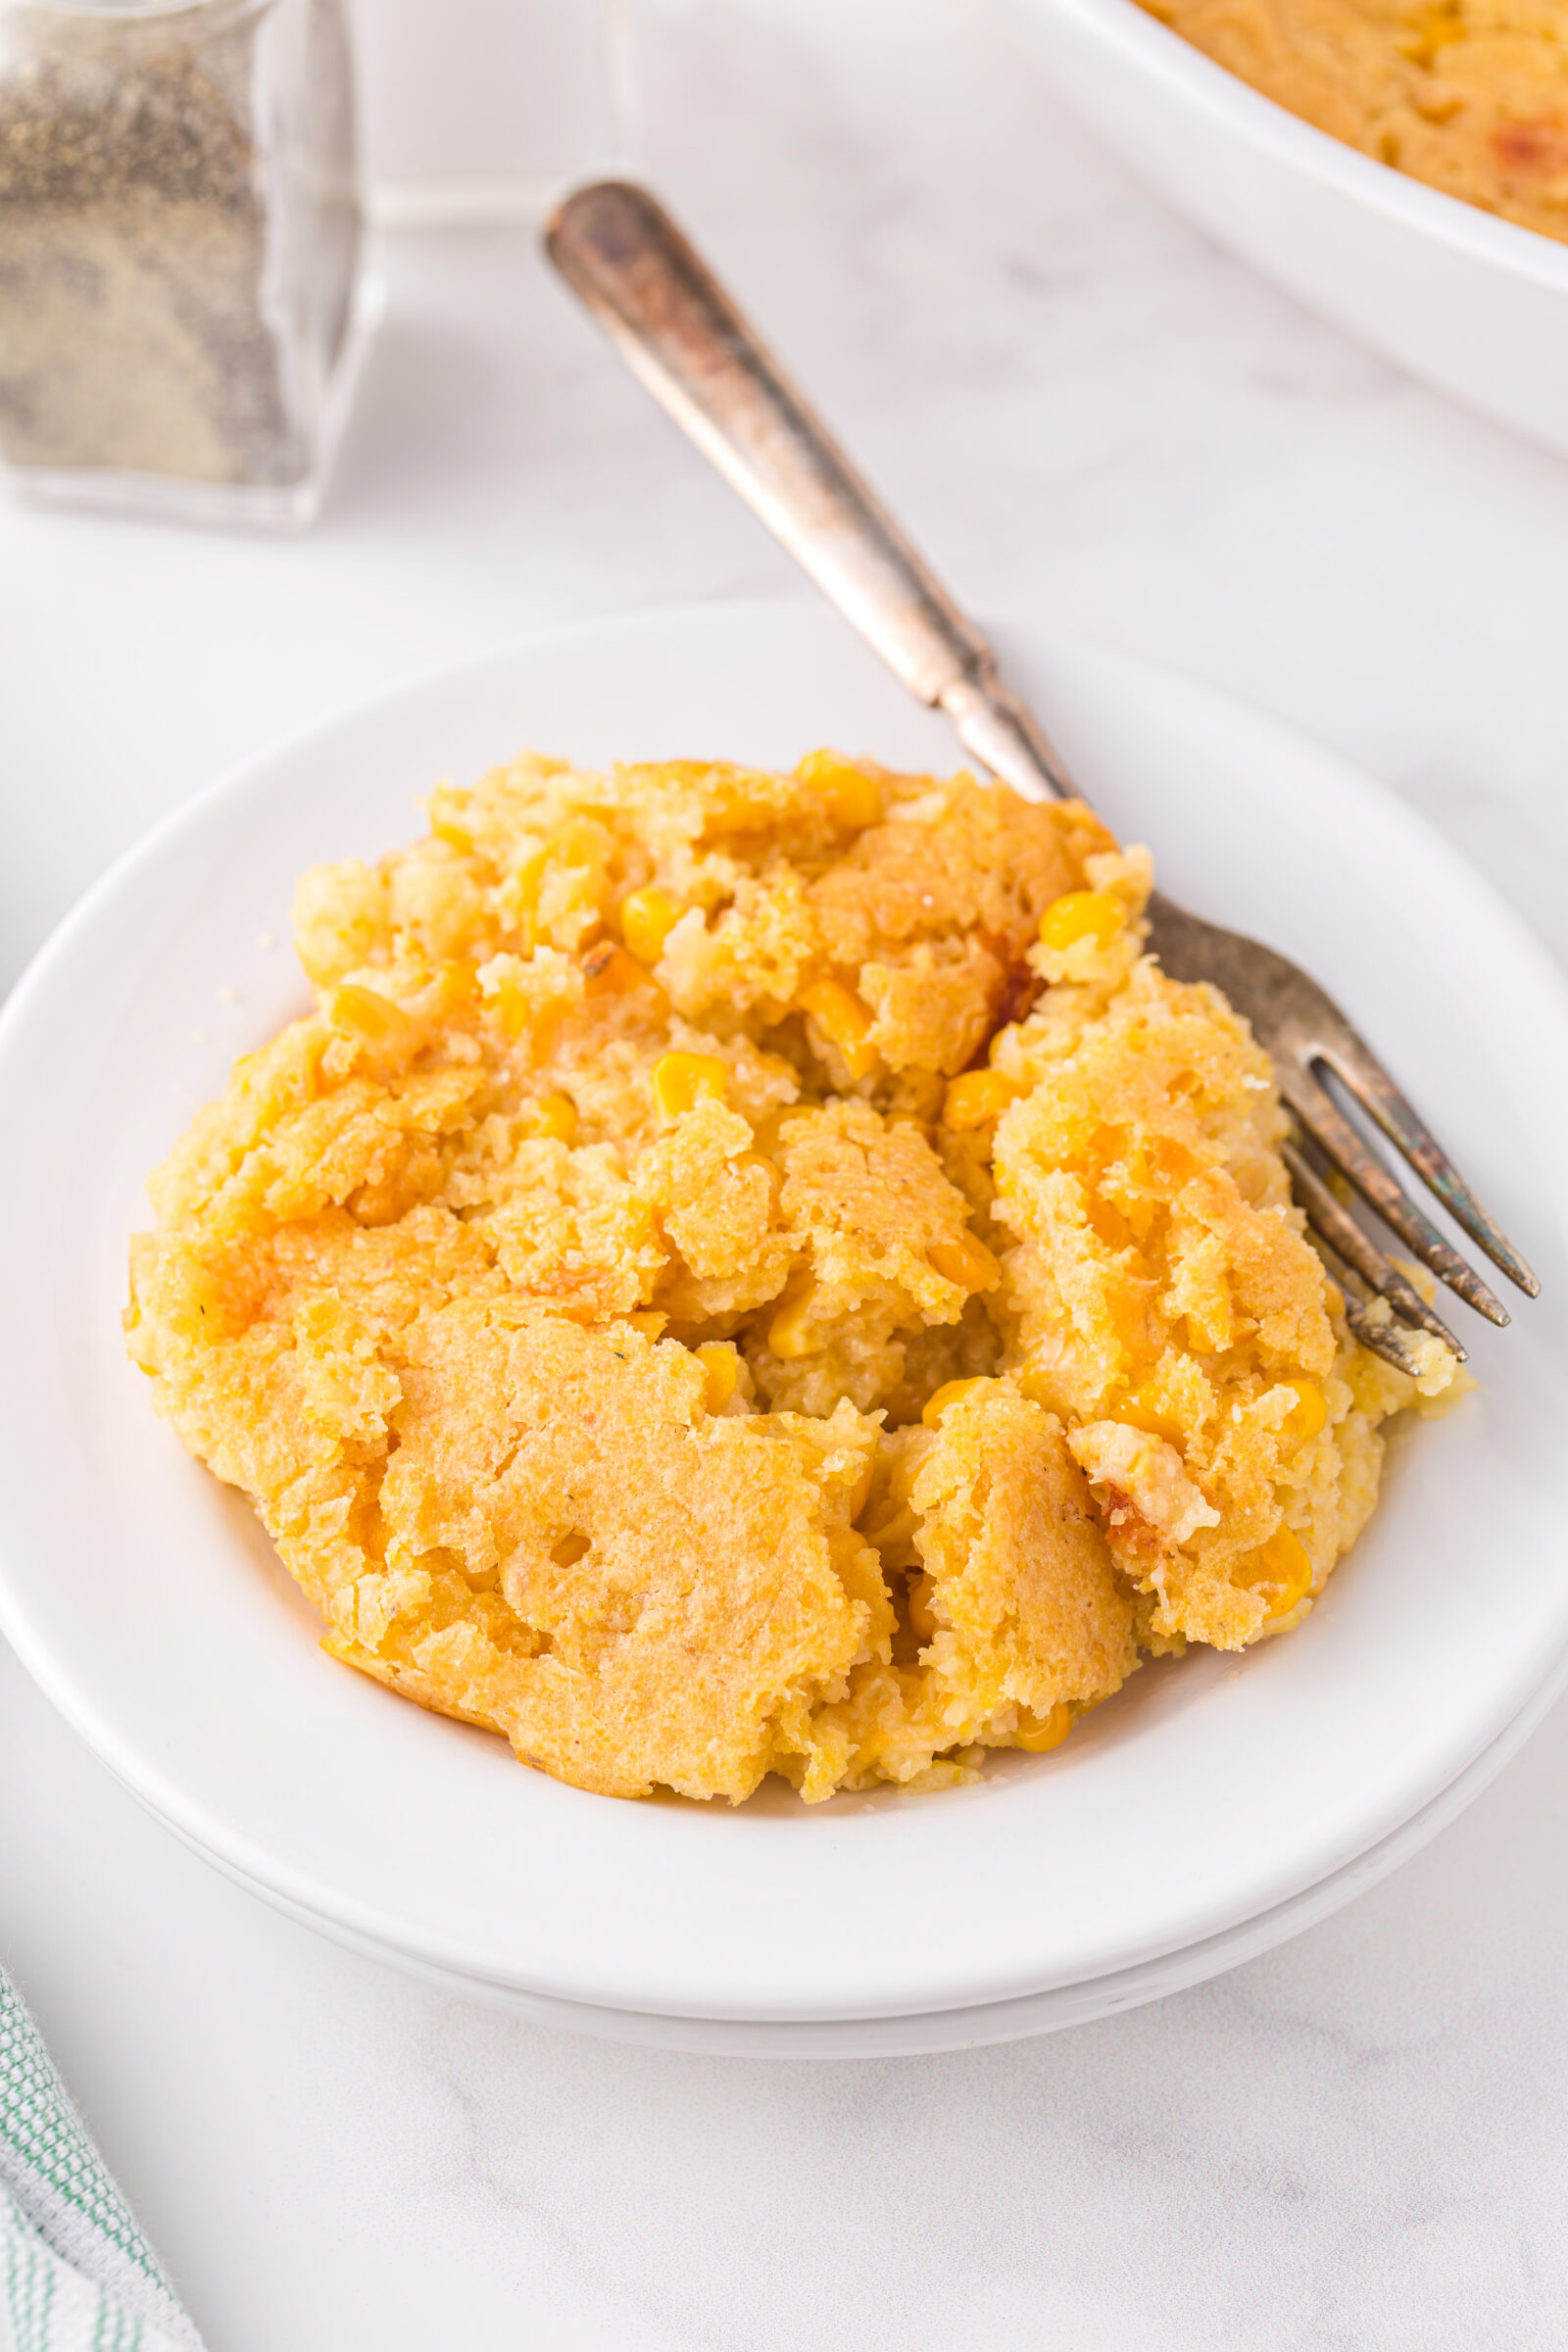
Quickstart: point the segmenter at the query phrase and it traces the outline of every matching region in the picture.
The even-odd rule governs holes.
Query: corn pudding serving
[[[1151,868],[1081,805],[1028,806],[1003,787],[898,774],[821,752],[788,774],[695,761],[587,773],[533,756],[432,797],[428,837],[381,861],[315,867],[298,888],[296,937],[318,1008],[241,1063],[150,1183],[158,1225],[133,1246],[129,1347],[188,1449],[251,1499],[286,1565],[325,1619],[327,1650],[423,1705],[505,1734],[521,1759],[587,1790],[743,1799],[772,1771],[810,1800],[887,1781],[930,1789],[972,1776],[986,1748],[1052,1749],[1141,1662],[1197,1642],[1233,1649],[1298,1624],[1376,1503],[1386,1418],[1444,1409],[1465,1380],[1443,1343],[1424,1339],[1417,1380],[1360,1348],[1290,1199],[1271,1064],[1213,989],[1173,984],[1142,950]]]
[[[1568,241],[1568,0],[1141,0],[1148,10],[1237,76],[1318,128],[1429,185],[1547,236]]]

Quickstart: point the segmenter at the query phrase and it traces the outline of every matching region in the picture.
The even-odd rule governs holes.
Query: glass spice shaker
[[[0,453],[14,485],[31,497],[212,522],[294,526],[315,516],[373,307],[363,283],[352,60],[339,0],[0,0]]]

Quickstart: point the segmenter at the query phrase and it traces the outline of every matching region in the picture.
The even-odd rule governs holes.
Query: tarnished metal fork
[[[641,379],[914,695],[947,712],[967,751],[1028,800],[1078,796],[1066,764],[1023,701],[1001,680],[990,645],[956,606],[679,229],[646,189],[609,180],[577,190],[559,207],[545,229],[547,252]],[[1351,1191],[1439,1280],[1495,1325],[1510,1319],[1495,1294],[1413,1202],[1336,1102],[1325,1071],[1348,1093],[1495,1266],[1532,1298],[1540,1284],[1343,1013],[1300,968],[1257,942],[1199,919],[1156,893],[1151,905],[1151,945],[1171,977],[1218,985],[1271,1055],[1298,1132],[1285,1149],[1297,1200],[1344,1288],[1351,1327],[1384,1358],[1412,1370],[1411,1326],[1465,1349],[1348,1208]]]

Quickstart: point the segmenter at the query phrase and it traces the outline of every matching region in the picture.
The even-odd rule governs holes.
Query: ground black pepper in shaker
[[[160,511],[200,519],[287,523],[308,520],[317,508],[363,315],[352,69],[340,0],[122,0],[116,6],[0,1],[0,451],[18,486],[37,496]]]

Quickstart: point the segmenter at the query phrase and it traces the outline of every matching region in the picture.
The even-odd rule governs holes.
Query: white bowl
[[[1134,169],[1221,241],[1305,302],[1442,390],[1558,451],[1568,453],[1568,247],[1427,187],[1337,141],[1248,86],[1129,0],[1004,0],[1009,22],[1054,87]]]
[[[837,620],[813,606],[677,612],[553,638],[414,685],[270,753],[179,813],[108,876],[55,937],[0,1016],[0,1623],[46,1690],[128,1788],[194,1846],[296,1915],[429,1974],[612,2033],[757,2048],[938,2047],[1097,2013],[1207,1973],[1287,1934],[1409,1848],[1488,1775],[1568,1651],[1568,1537],[1558,1503],[1560,1432],[1568,1412],[1568,1105],[1540,1079],[1568,1065],[1568,1000],[1547,959],[1485,884],[1398,802],[1303,741],[1211,693],[1103,652],[1026,634],[1012,659],[1113,825],[1157,844],[1168,886],[1202,910],[1245,921],[1311,964],[1362,1022],[1541,1270],[1547,1293],[1504,1334],[1467,1322],[1484,1387],[1450,1421],[1402,1433],[1380,1515],[1301,1631],[1236,1658],[1206,1653],[1141,1673],[1051,1758],[999,1757],[985,1785],[927,1798],[889,1791],[810,1809],[773,1789],[742,1808],[614,1802],[519,1767],[500,1740],[422,1712],[321,1653],[317,1623],[244,1505],[184,1454],[125,1358],[118,1323],[127,1232],[148,1220],[140,1183],[238,1051],[260,1044],[306,997],[285,942],[291,880],[313,858],[374,855],[416,831],[415,795],[530,742],[586,760],[710,753],[787,762],[823,740],[913,764],[953,764],[947,728],[910,704]]]

